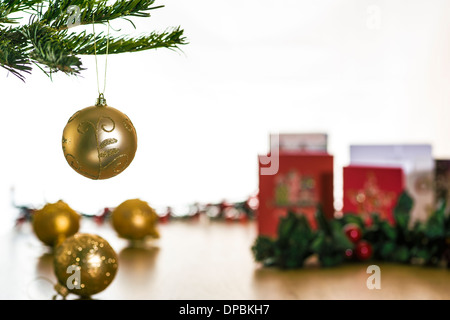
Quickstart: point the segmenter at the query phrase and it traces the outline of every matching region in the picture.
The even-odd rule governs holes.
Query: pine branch
[[[134,38],[128,36],[124,36],[117,38],[109,37],[109,46],[108,43],[108,38],[104,37],[102,33],[95,36],[91,34],[86,35],[84,32],[80,34],[72,34],[68,36],[68,44],[75,53],[82,55],[93,55],[96,48],[96,53],[100,55],[106,54],[107,46],[108,44],[108,54],[116,54],[128,52],[135,52],[152,49],[162,48],[175,49],[179,49],[179,45],[183,45],[187,43],[182,31],[179,27],[174,29],[165,31],[160,33],[156,32]]]
[[[81,60],[73,54],[73,53],[64,41],[64,37],[53,29],[44,25],[39,22],[35,22],[30,25],[23,27],[21,31],[24,36],[29,40],[33,47],[33,48],[30,52],[30,59],[32,62],[40,64],[48,68],[49,73],[61,71],[67,74],[78,74],[83,69],[81,66]]]
[[[260,235],[253,244],[252,251],[256,261],[263,262],[265,266],[290,267],[302,267],[309,254],[317,254],[322,267],[334,266],[344,262],[348,257],[344,258],[344,252],[354,247],[345,234],[343,229],[349,223],[354,224],[361,228],[363,234],[362,239],[369,242],[373,248],[373,258],[382,261],[438,266],[444,263],[450,268],[450,215],[446,215],[446,203],[444,202],[431,214],[427,221],[417,221],[412,228],[408,226],[409,217],[413,206],[413,199],[404,191],[399,198],[395,210],[395,226],[386,220],[380,219],[379,214],[373,213],[371,224],[365,224],[361,216],[346,214],[341,218],[325,219],[322,212],[318,210],[316,215],[317,229],[313,232],[306,227],[306,220],[303,216],[303,223],[296,215],[289,213],[287,217],[280,218],[277,239],[272,239]]]
[[[77,75],[83,70],[81,60],[77,55],[105,54],[108,45],[108,53],[115,54],[161,48],[178,49],[187,42],[180,27],[170,28],[162,32],[156,32],[136,37],[132,37],[125,35],[117,36],[107,36],[103,33],[95,35],[86,33],[85,31],[77,33],[69,29],[69,19],[74,13],[67,9],[71,6],[79,6],[80,24],[105,23],[118,18],[122,18],[133,23],[128,17],[150,17],[150,11],[164,6],[153,6],[155,0],[119,0],[109,6],[105,0],[97,1],[75,0],[37,1],[33,0],[25,1],[7,0],[0,0],[0,65],[24,81],[24,74],[31,73],[31,64],[34,64],[46,73],[61,71],[69,75]],[[10,14],[17,12],[32,14],[28,24],[15,27],[5,27],[2,25],[17,23],[21,17],[9,17]]]
[[[27,40],[21,33],[14,30],[8,27],[7,32],[0,32],[0,66],[1,66],[23,81],[25,78],[23,73],[31,73],[31,63],[28,57],[27,52],[28,49]]]
[[[22,17],[11,18],[7,17],[11,14],[17,12],[25,12],[30,13],[35,11],[34,6],[38,4],[44,2],[40,0],[18,1],[14,0],[6,0],[8,1],[2,0],[4,1],[0,1],[0,26],[3,24],[13,24],[18,23],[18,20]]]
[[[134,17],[150,17],[150,13],[146,12],[148,11],[164,7],[164,6],[152,6],[155,0],[134,0],[130,1],[122,0],[117,1],[112,5],[107,6],[107,1],[96,1],[78,0],[74,1],[70,0],[64,0],[62,1],[56,1],[50,5],[48,9],[40,20],[59,31],[69,28],[67,22],[69,18],[69,13],[67,12],[70,6],[78,6],[80,9],[80,25],[85,25],[94,23],[98,24],[107,22],[119,18],[123,18],[127,16]]]

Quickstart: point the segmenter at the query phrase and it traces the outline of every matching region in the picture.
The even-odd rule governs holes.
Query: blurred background
[[[18,212],[11,203],[36,207],[62,199],[77,211],[94,214],[105,207],[113,207],[130,198],[140,198],[156,208],[172,206],[176,209],[192,203],[242,200],[258,190],[258,155],[268,152],[270,133],[309,132],[326,132],[329,136],[329,152],[335,156],[334,197],[337,210],[342,206],[342,166],[349,164],[349,144],[392,143],[432,143],[434,157],[450,158],[449,127],[450,77],[450,32],[448,16],[450,3],[444,0],[399,0],[395,1],[367,0],[300,1],[296,0],[192,1],[172,0],[163,9],[155,10],[150,19],[135,19],[136,31],[128,22],[113,22],[112,27],[122,32],[139,33],[181,25],[190,43],[179,52],[164,50],[109,56],[105,97],[109,105],[127,114],[135,125],[138,135],[138,150],[132,164],[121,175],[109,180],[95,182],[75,173],[65,161],[61,146],[62,131],[70,116],[78,110],[94,104],[98,94],[94,58],[85,56],[83,62],[87,70],[78,78],[55,74],[52,81],[36,68],[24,83],[0,69],[0,92],[2,99],[0,178],[0,233],[11,229]],[[99,57],[100,79],[102,83],[104,57]],[[99,26],[97,32],[107,30]]]

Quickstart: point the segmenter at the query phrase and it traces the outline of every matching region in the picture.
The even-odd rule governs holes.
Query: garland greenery
[[[353,250],[355,246],[345,234],[344,227],[349,224],[355,224],[361,228],[364,240],[371,244],[373,251],[371,259],[378,261],[384,261],[436,266],[444,264],[450,268],[450,216],[445,214],[446,203],[442,202],[439,206],[430,216],[426,222],[417,221],[414,225],[410,226],[410,212],[413,206],[413,200],[405,191],[399,198],[394,211],[395,225],[380,219],[378,214],[372,212],[369,224],[361,216],[354,214],[344,214],[342,218],[326,219],[321,209],[317,208],[316,217],[318,225],[317,229],[313,230],[304,216],[289,212],[287,216],[280,219],[277,237],[259,236],[252,247],[252,251],[256,261],[262,262],[264,266],[272,266],[287,269],[304,267],[306,259],[316,255],[322,267],[331,267],[346,262],[346,250]]]

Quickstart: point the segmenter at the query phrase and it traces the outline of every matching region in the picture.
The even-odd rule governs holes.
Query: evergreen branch
[[[152,49],[162,48],[175,49],[179,49],[179,45],[183,45],[187,43],[182,31],[179,27],[174,29],[164,31],[160,33],[156,32],[134,38],[127,36],[123,36],[118,38],[110,37],[108,46],[108,38],[103,36],[103,32],[97,35],[83,33],[69,35],[67,39],[68,45],[75,54],[85,55],[91,55],[95,54],[95,48],[98,55],[106,54],[107,45],[109,54],[116,54],[128,52],[135,52]]]
[[[0,2],[0,25],[5,24],[13,24],[18,23],[20,17],[12,18],[7,17],[12,13],[19,12],[35,12],[35,6],[43,2],[42,0],[33,0],[25,1],[9,0],[5,1],[5,0]]]
[[[130,52],[136,52],[150,49],[165,48],[173,50],[187,43],[181,28],[177,27],[160,32],[154,32],[136,37],[124,35],[117,37],[107,36],[103,33],[95,35],[84,32],[79,33],[69,32],[69,20],[73,12],[67,9],[71,6],[79,6],[80,24],[105,23],[118,18],[122,18],[128,21],[135,27],[132,21],[127,17],[150,17],[149,11],[163,7],[153,5],[156,0],[119,0],[110,5],[104,0],[99,1],[77,0],[29,0],[25,1],[9,0],[0,0],[0,65],[24,81],[24,73],[31,73],[31,67],[33,63],[48,75],[54,72],[61,71],[67,74],[76,75],[83,69],[79,55],[105,54],[108,45],[110,54]],[[25,25],[14,27],[5,27],[4,24],[18,23],[20,16],[10,17],[10,13],[20,12],[31,14],[30,21]]]
[[[395,209],[395,225],[391,225],[388,221],[380,219],[379,214],[373,214],[371,223],[366,225],[360,216],[346,214],[341,218],[326,220],[319,208],[316,215],[317,229],[313,231],[306,228],[305,217],[303,221],[294,214],[290,213],[284,218],[280,218],[277,237],[273,239],[260,235],[252,246],[252,250],[255,260],[261,262],[267,266],[276,266],[282,268],[298,268],[303,266],[306,259],[312,254],[318,255],[321,266],[325,267],[337,265],[345,261],[344,252],[353,249],[354,245],[347,239],[343,229],[347,224],[352,223],[361,228],[364,240],[371,244],[373,251],[373,258],[382,261],[390,261],[400,263],[407,263],[438,266],[444,263],[450,268],[450,215],[446,215],[446,206],[445,201],[431,214],[427,221],[417,221],[412,228],[408,226],[410,213],[413,207],[413,199],[404,191],[398,199]]]
[[[278,237],[275,241],[267,237],[261,236],[257,238],[252,248],[253,253],[256,261],[262,262],[267,266],[278,266],[282,268],[297,268],[303,266],[304,260],[313,253],[311,250],[315,235],[312,231],[304,215],[297,215],[290,211],[286,217],[280,218],[280,222],[278,228]]]
[[[39,22],[35,22],[22,28],[23,35],[29,40],[33,47],[30,53],[30,59],[35,62],[45,66],[49,69],[49,72],[54,72],[61,71],[67,74],[78,74],[83,69],[81,66],[81,61],[70,49],[65,42],[63,37],[53,29]]]
[[[40,18],[41,20],[50,26],[60,31],[68,28],[67,23],[69,16],[67,11],[69,7],[75,5],[80,8],[80,24],[83,25],[95,23],[97,24],[104,23],[119,18],[123,18],[127,16],[134,17],[150,17],[150,13],[146,12],[148,11],[164,7],[165,6],[152,6],[155,0],[131,0],[133,1],[120,0],[111,5],[107,5],[107,1],[103,0],[99,1],[77,0],[73,1],[69,0],[58,1],[52,2],[46,12]]]
[[[29,48],[27,45],[27,40],[21,33],[14,30],[8,27],[7,32],[0,33],[0,66],[1,66],[23,81],[24,81],[24,77],[23,73],[31,73],[31,64],[29,60],[27,52]]]
[[[20,80],[25,81],[25,77],[22,73],[31,73],[30,61],[20,52],[14,50],[0,43],[0,66],[19,78]]]

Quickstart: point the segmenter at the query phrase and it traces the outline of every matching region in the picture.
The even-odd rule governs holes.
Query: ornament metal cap
[[[57,293],[53,298],[53,300],[56,300],[58,294],[62,296],[63,299],[67,299],[66,298],[69,293],[68,289],[60,284],[61,283],[57,283],[56,285],[55,283],[54,289],[55,289]]]
[[[102,107],[103,107],[107,106],[106,99],[104,97],[103,93],[100,93],[98,98],[97,98],[95,106]]]

